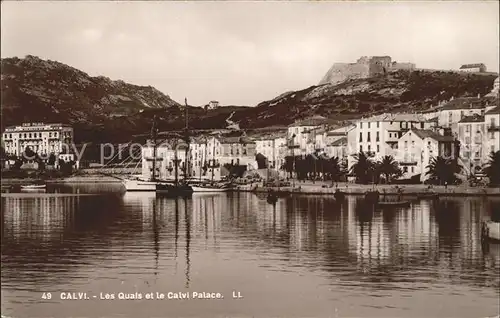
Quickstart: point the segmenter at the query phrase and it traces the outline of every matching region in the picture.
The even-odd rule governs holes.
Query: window
[[[495,119],[496,118],[491,118],[491,119],[490,123],[492,128],[496,126]]]
[[[408,167],[405,166],[403,169],[403,172],[406,173],[408,172]]]
[[[360,145],[360,152],[363,152],[363,147],[364,146]]]
[[[370,142],[371,140],[370,132],[368,132],[367,135],[367,142]]]
[[[404,143],[404,147],[405,149],[408,148],[408,141],[405,141]]]
[[[421,122],[420,124],[420,128],[423,129],[424,129],[424,122]]]
[[[378,130],[376,133],[376,140],[377,142],[380,141],[379,134]]]
[[[377,122],[377,128],[381,127],[380,126],[379,123],[381,122]]]
[[[372,151],[371,150],[371,145],[368,145],[368,152]]]
[[[415,141],[412,141],[412,148],[416,147],[415,146]]]
[[[470,132],[470,124],[467,124],[466,127],[466,132]]]
[[[363,128],[363,122],[360,122],[360,128]]]
[[[377,147],[376,145],[377,148],[377,152],[380,152],[380,147],[377,143]]]
[[[490,132],[490,138],[488,139],[494,139],[494,132]]]
[[[359,142],[363,142],[362,133],[361,131],[359,137]]]
[[[414,167],[411,167],[411,172],[414,173]]]
[[[368,122],[368,128],[369,130],[371,126],[371,122]]]

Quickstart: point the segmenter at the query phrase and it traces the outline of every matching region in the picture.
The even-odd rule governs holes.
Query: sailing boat
[[[180,181],[178,179],[178,165],[179,167],[178,150],[175,146],[174,153],[175,179],[173,184],[169,183],[157,184],[156,189],[157,193],[167,193],[168,195],[179,196],[184,196],[192,194],[193,188],[186,182],[189,171],[189,141],[188,118],[188,110],[187,97],[185,100],[185,120],[186,118],[185,130],[183,138],[186,143],[184,169],[184,179]]]
[[[127,178],[122,180],[122,183],[127,191],[156,191],[159,184],[161,184],[156,177],[156,166],[157,144],[157,134],[158,130],[156,126],[157,126],[157,119],[155,114],[153,119],[153,123],[151,131],[151,136],[153,143],[153,164],[151,177],[148,181],[140,177],[132,178]]]
[[[215,160],[212,160],[211,169],[212,167],[211,180],[203,179],[201,177],[201,170],[200,173],[200,178],[197,180],[189,180],[188,185],[192,188],[193,192],[199,193],[201,192],[205,193],[218,192],[223,192],[230,191],[231,187],[230,183],[224,182],[218,182],[214,181]],[[215,150],[215,142],[214,140],[212,153],[215,157],[216,148]],[[209,144],[205,143],[205,152],[208,145]],[[206,154],[205,159],[206,161]],[[200,165],[201,167],[201,160]]]

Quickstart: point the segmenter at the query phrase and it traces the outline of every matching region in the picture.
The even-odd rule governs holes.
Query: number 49
[[[42,299],[51,299],[52,296],[51,293],[43,293],[42,295]]]

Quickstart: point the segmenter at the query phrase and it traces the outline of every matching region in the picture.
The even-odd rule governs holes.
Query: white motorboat
[[[230,185],[227,183],[216,182],[198,181],[190,181],[192,182],[188,182],[189,186],[194,190],[192,191],[196,193],[203,192],[225,192],[230,190]]]
[[[30,185],[22,185],[21,188],[23,190],[41,190],[46,189],[46,185],[44,184],[34,184]]]
[[[482,234],[484,238],[500,241],[500,222],[489,221],[485,221],[482,225]]]
[[[127,191],[156,191],[158,182],[154,181],[149,181],[138,179],[123,179],[122,183]]]

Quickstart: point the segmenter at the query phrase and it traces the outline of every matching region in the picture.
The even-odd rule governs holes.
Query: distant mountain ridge
[[[114,81],[104,76],[91,77],[86,73],[59,62],[41,59],[35,56],[28,55],[24,58],[6,58],[1,60],[2,104],[3,125],[15,124],[24,121],[60,121],[69,123],[94,121],[104,117],[134,114],[142,109],[155,108],[165,108],[179,106],[179,104],[166,95],[151,86],[141,86],[129,84],[119,80]]]
[[[2,127],[29,122],[59,122],[74,125],[76,142],[127,142],[135,135],[146,134],[150,131],[152,115],[157,115],[159,121],[158,126],[160,130],[170,130],[183,129],[185,125],[185,107],[151,86],[139,86],[111,80],[103,76],[93,77],[77,69],[58,62],[44,60],[33,56],[22,58],[6,58],[1,60],[1,83]],[[227,128],[229,119],[231,126],[246,129],[288,125],[298,120],[317,115],[343,121],[384,112],[414,112],[426,110],[452,98],[484,96],[490,92],[497,75],[491,74],[480,75],[463,73],[415,70],[399,70],[369,78],[353,79],[337,84],[316,85],[302,90],[286,92],[270,100],[262,102],[254,107],[224,106],[212,110],[201,107],[188,107],[189,129],[218,129]]]

